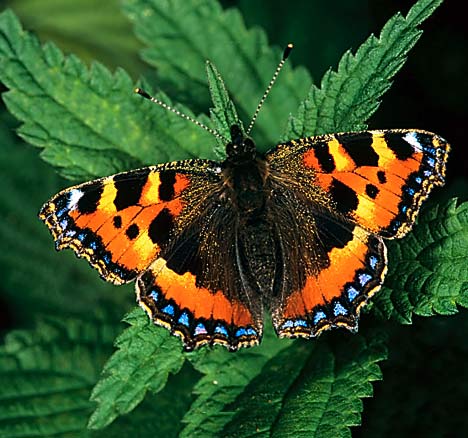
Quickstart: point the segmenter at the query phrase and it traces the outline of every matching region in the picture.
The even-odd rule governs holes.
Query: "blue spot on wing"
[[[227,329],[223,326],[221,325],[217,325],[214,331],[214,333],[224,335],[222,336],[228,337],[228,333]]]
[[[342,315],[346,315],[348,312],[346,308],[344,308],[342,304],[338,302],[336,303],[335,303],[333,311],[335,316]]]
[[[372,270],[375,270],[378,260],[377,257],[373,256],[370,256],[369,259],[369,263]]]
[[[294,326],[297,327],[307,327],[308,325],[306,321],[301,319],[294,321]]]
[[[189,326],[189,317],[187,313],[185,312],[183,312],[180,316],[178,320],[178,323],[187,327]]]
[[[166,305],[161,311],[162,312],[172,316],[174,316],[174,306],[173,306],[170,304]]]
[[[198,323],[196,327],[195,328],[194,334],[197,335],[203,334],[207,334],[207,332],[206,328],[202,323]]]
[[[364,273],[360,273],[358,277],[359,279],[359,283],[362,285],[360,286],[365,286],[372,278],[372,276],[368,274]]]
[[[109,254],[107,253],[105,253],[102,257],[102,259],[107,266],[111,261],[111,258]]]
[[[353,287],[354,286],[350,286],[347,288],[347,292],[349,301],[353,301],[359,294],[358,290]]]
[[[155,290],[154,290],[152,291],[151,291],[150,295],[156,303],[158,301],[159,297],[159,292]]]
[[[315,314],[313,322],[315,326],[320,320],[326,319],[326,315],[323,311],[319,311]]]
[[[239,337],[247,335],[247,332],[245,328],[240,328],[236,331],[235,336],[238,337]]]
[[[247,335],[252,336],[257,336],[257,332],[252,328],[248,327],[246,331]]]
[[[63,216],[68,212],[68,209],[67,208],[63,208],[63,209],[58,210],[56,213],[57,218],[59,219]]]

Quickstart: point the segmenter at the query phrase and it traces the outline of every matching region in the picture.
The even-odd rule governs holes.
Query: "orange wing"
[[[267,155],[273,169],[283,170],[287,161],[296,163],[295,172],[312,174],[309,183],[317,185],[329,196],[336,210],[371,232],[387,238],[402,237],[411,229],[421,205],[433,187],[444,183],[445,167],[450,145],[438,135],[418,130],[387,130],[326,135],[291,141],[278,147]]]
[[[434,186],[443,184],[449,146],[445,140],[430,132],[411,130],[391,130],[336,134],[291,141],[266,154],[276,180],[294,181],[293,190],[301,194],[312,211],[314,233],[308,237],[315,256],[316,269],[306,273],[305,278],[291,290],[286,290],[272,301],[271,311],[275,328],[281,337],[312,337],[331,327],[343,326],[351,330],[356,330],[360,308],[381,287],[386,271],[386,249],[381,237],[398,238],[404,236],[411,228],[422,203]]]
[[[160,257],[151,266],[137,281],[137,296],[141,307],[145,309],[155,323],[170,329],[172,333],[182,338],[187,352],[206,344],[221,344],[234,351],[240,347],[258,344],[262,334],[262,309],[250,308],[245,304],[249,301],[242,302],[239,297],[227,296],[225,290],[211,290],[199,284],[197,276],[189,271],[179,272],[174,268],[168,267],[168,261]]]
[[[68,188],[59,193],[42,207],[39,216],[49,228],[56,242],[57,251],[68,247],[73,249],[78,256],[86,258],[105,280],[118,284],[131,281],[147,269],[167,244],[177,225],[178,217],[188,202],[183,193],[193,188],[192,180],[199,174],[204,175],[205,192],[210,190],[210,177],[212,185],[218,181],[218,176],[206,172],[212,163],[202,160],[189,160],[140,169],[111,176]]]
[[[164,326],[183,338],[186,351],[205,344],[222,344],[232,350],[259,342],[262,332],[262,310],[259,303],[251,303],[247,295],[251,293],[248,284],[242,284],[240,269],[233,254],[229,253],[227,242],[233,239],[234,228],[225,225],[236,213],[219,205],[216,191],[222,186],[219,164],[204,160],[190,160],[130,171],[69,188],[59,193],[43,206],[39,215],[49,228],[56,242],[57,249],[72,248],[78,256],[86,258],[105,280],[120,284],[137,279],[137,299],[155,323]]]
[[[297,290],[292,291],[280,301],[273,302],[271,312],[274,325],[279,337],[313,337],[330,328],[341,326],[353,331],[357,330],[359,311],[371,296],[380,289],[386,272],[386,248],[381,238],[371,235],[361,228],[350,224],[333,222],[323,217],[317,224],[319,240],[316,245],[323,245],[326,253],[326,264],[314,274],[307,276],[303,285]]]

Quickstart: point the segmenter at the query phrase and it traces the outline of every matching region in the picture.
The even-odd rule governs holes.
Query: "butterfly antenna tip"
[[[284,65],[286,60],[291,52],[293,48],[293,44],[289,43],[284,50],[282,58],[274,72],[273,76],[261,99],[255,111],[246,133],[248,135],[249,135],[254,125],[260,111],[276,80]]]

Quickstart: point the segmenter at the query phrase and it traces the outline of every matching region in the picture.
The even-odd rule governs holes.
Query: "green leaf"
[[[118,1],[97,2],[93,0],[75,0],[71,2],[67,0],[42,0],[38,2],[34,0],[10,0],[6,2],[7,7],[11,7],[18,16],[26,29],[34,30],[43,41],[49,40],[54,42],[63,50],[74,53],[89,64],[94,59],[98,59],[111,68],[123,67],[135,77],[144,69],[144,65],[137,55],[140,45],[132,33],[131,26],[120,11]]]
[[[61,430],[55,432],[55,414],[48,416],[52,423],[41,423],[37,434],[65,436],[175,436],[181,427],[181,419],[191,400],[190,389],[196,397],[185,418],[184,436],[199,435],[350,436],[349,426],[360,424],[361,398],[372,394],[370,382],[381,377],[376,363],[384,357],[383,341],[376,337],[367,341],[361,336],[330,334],[318,341],[298,342],[284,351],[280,351],[287,342],[275,339],[271,344],[234,355],[218,351],[186,355],[181,354],[180,342],[163,329],[154,327],[139,308],[126,317],[131,326],[117,340],[118,351],[111,357],[92,395],[98,406],[88,425],[93,428],[101,428],[121,416],[104,431],[84,431],[85,418],[94,405],[84,397],[97,379],[97,363],[101,364],[104,355],[96,354],[92,376],[81,381],[79,396],[64,401],[57,397],[42,404],[58,409],[83,401],[76,412],[56,419]],[[11,112],[24,122],[19,133],[34,145],[43,148],[43,156],[66,176],[84,179],[158,161],[196,156],[212,157],[214,140],[204,131],[132,94],[133,83],[124,72],[111,73],[97,63],[89,70],[74,56],[66,58],[54,45],[40,46],[36,39],[23,31],[11,12],[0,14],[0,77],[11,91],[4,95]],[[148,60],[160,66],[161,83],[188,89],[186,96],[197,106],[207,107],[207,89],[202,71],[204,59],[209,56],[228,75],[227,86],[241,103],[239,112],[245,119],[251,115],[280,57],[279,53],[268,49],[263,33],[257,30],[248,31],[236,11],[224,11],[212,0],[126,0],[126,8],[150,47]],[[363,123],[389,83],[389,75],[400,67],[410,46],[419,34],[415,28],[435,7],[435,2],[419,1],[406,18],[393,18],[395,27],[386,27],[376,45],[374,58],[362,51],[342,62],[337,74],[329,74],[317,96],[324,96],[320,114],[325,127],[329,116],[341,123]],[[47,287],[57,276],[53,261],[46,269],[40,264],[23,267],[23,252],[42,257],[40,237],[37,246],[23,235],[35,235],[35,228],[22,228],[21,215],[30,216],[28,186],[12,175],[10,158],[6,154],[4,168],[9,184],[0,198],[6,219],[0,226],[0,236],[13,251],[2,254],[22,287],[16,289],[8,284],[9,294],[37,289],[42,276]],[[256,137],[261,137],[261,150],[275,141],[287,114],[298,105],[301,87],[307,87],[310,80],[306,73],[287,67],[260,117]],[[234,115],[224,85],[217,82],[216,71],[211,68],[211,85],[220,119],[227,120]],[[8,430],[30,436],[39,419],[25,409],[25,415],[4,423]],[[96,292],[92,286],[71,270],[63,276],[68,281],[57,288],[58,293],[73,284],[73,294]],[[382,85],[367,70],[357,77],[370,85],[356,96],[351,93],[364,58],[372,69],[383,74]],[[421,262],[426,268],[429,261],[456,249],[455,242],[449,239],[446,246],[434,249]],[[393,40],[401,45],[399,57],[386,57],[378,51]],[[82,344],[66,338],[65,372],[82,357],[70,361],[68,350]],[[31,344],[34,351],[49,351],[39,335],[48,331],[40,328]],[[183,362],[188,357],[203,376],[194,388],[194,380],[199,376]],[[0,374],[17,362],[14,354],[0,365]],[[444,309],[454,307],[451,298],[439,305]],[[63,181],[45,180],[52,190]],[[41,179],[32,172],[32,183],[41,186]],[[62,355],[62,343],[54,339],[52,343]],[[466,286],[461,285],[457,297],[466,296]],[[446,267],[441,271],[452,280],[452,271]],[[28,417],[34,418],[33,426],[23,426]],[[92,273],[83,261],[75,264]],[[331,110],[334,92],[338,108]],[[41,414],[42,403],[32,408]],[[436,309],[422,303],[424,311]],[[403,21],[408,28],[407,34],[401,30]],[[14,238],[9,235],[9,228],[16,230]],[[17,204],[13,196],[17,194],[22,197]],[[10,204],[13,208],[13,219],[9,218]],[[445,221],[438,233],[446,232]],[[180,104],[178,110],[188,113]],[[23,408],[22,399],[16,406]]]
[[[375,308],[388,318],[392,317],[403,323],[410,323],[413,315],[430,316],[435,314],[448,315],[456,313],[459,306],[468,307],[468,271],[467,267],[468,241],[468,202],[457,205],[457,199],[452,199],[443,204],[434,205],[423,210],[413,230],[402,242],[389,242],[389,269],[384,288],[373,300]]]
[[[241,350],[234,355],[223,348],[212,351],[203,350],[189,357],[193,365],[203,375],[194,388],[193,392],[197,397],[183,419],[186,425],[179,437],[197,437],[218,436],[225,424],[233,417],[234,413],[223,411],[224,407],[235,400],[249,382],[258,375],[266,362],[288,346],[291,342],[284,339],[280,340],[269,326],[260,346],[251,349]]]
[[[203,111],[210,106],[208,90],[203,69],[204,62],[208,59],[213,62],[222,73],[240,116],[245,122],[250,119],[281,57],[281,51],[268,47],[265,33],[257,28],[247,29],[241,16],[236,9],[223,10],[216,0],[163,0],[124,0],[124,8],[129,17],[135,24],[136,34],[148,47],[143,53],[144,60],[158,69],[158,76],[162,89],[171,94],[177,95],[180,100],[198,111]],[[288,115],[296,109],[311,83],[310,75],[302,68],[292,69],[289,60],[282,72],[277,85],[268,98],[255,126],[253,135],[260,150],[264,151],[276,144],[281,133],[285,126]]]
[[[238,116],[234,105],[230,98],[223,80],[213,63],[206,61],[206,70],[213,106],[210,110],[211,119],[216,127],[219,134],[227,139],[231,139],[230,131],[230,127],[235,124],[239,125],[242,131],[245,131]],[[225,157],[225,152],[226,140],[217,138],[218,147],[214,150],[221,159]]]
[[[148,390],[154,393],[161,391],[164,387],[170,373],[178,373],[185,361],[180,340],[161,327],[156,327],[149,319],[142,309],[136,308],[126,316],[125,321],[131,325],[116,340],[115,344],[118,349],[107,362],[103,370],[103,375],[93,390],[91,399],[97,402],[98,406],[91,417],[88,426],[93,429],[101,429],[110,423],[118,416],[129,412],[137,406],[143,399]]]
[[[320,87],[312,85],[307,98],[300,105],[296,115],[289,119],[288,128],[283,136],[283,140],[321,134],[366,129],[366,121],[377,110],[382,96],[391,86],[393,77],[403,65],[411,48],[415,45],[422,33],[417,27],[441,4],[443,0],[419,0],[411,9],[405,18],[399,12],[385,24],[378,39],[372,35],[360,46],[355,55],[349,51],[344,54],[340,61],[336,72],[329,70],[322,79]]]
[[[147,397],[131,415],[121,417],[103,432],[86,430],[86,424],[95,404],[88,399],[91,389],[97,380],[104,361],[112,350],[112,341],[121,328],[119,323],[109,322],[105,319],[95,320],[48,317],[35,326],[35,331],[18,330],[9,333],[0,349],[0,436],[12,438],[53,437],[81,438],[85,437],[106,438],[129,436],[147,437],[162,436],[175,437],[174,428],[191,401],[190,393],[194,372],[188,369],[172,379],[161,394],[162,398]],[[165,412],[164,416],[153,419],[154,412]]]
[[[89,392],[97,378],[103,363],[112,348],[112,340],[120,328],[118,324],[95,320],[62,319],[49,317],[42,322],[38,323],[34,331],[13,331],[6,336],[5,345],[0,347],[0,436],[10,438],[29,437],[78,437],[85,428],[87,417],[92,410],[92,405],[89,401]]]
[[[349,427],[360,425],[360,414],[363,408],[361,398],[373,395],[371,382],[381,379],[381,373],[377,363],[387,357],[383,339],[374,332],[373,337],[367,340],[361,335],[322,338],[315,342],[298,342],[281,352],[264,366],[262,371],[228,409],[235,412],[235,417],[225,426],[222,436],[233,437],[271,436],[276,437],[292,436],[297,437],[351,437]]]
[[[418,318],[412,326],[393,325],[389,333],[389,357],[382,367],[384,382],[379,388],[378,396],[366,402],[365,417],[358,436],[367,437],[432,437],[457,436],[464,427],[466,415],[465,401],[468,395],[468,370],[465,359],[468,354],[468,344],[465,339],[468,328],[468,312],[464,311],[453,317]]]
[[[144,437],[152,438],[156,437],[175,438],[179,436],[179,432],[182,426],[181,420],[184,414],[188,409],[193,398],[191,392],[194,382],[200,376],[190,366],[184,366],[178,374],[169,376],[168,382],[162,391],[157,394],[148,393],[138,407],[128,414],[120,417],[113,423],[103,430],[93,431],[91,436],[96,437],[110,438],[135,437],[141,438]]]
[[[17,322],[28,322],[39,312],[66,312],[70,314],[100,314],[102,308],[114,309],[117,321],[130,305],[134,295],[132,288],[126,285],[119,293],[115,293],[115,287],[98,279],[98,274],[83,260],[78,262],[72,251],[56,252],[49,232],[37,218],[37,214],[42,203],[66,185],[65,181],[55,175],[45,163],[39,159],[35,150],[18,139],[14,134],[15,125],[7,119],[5,111],[0,111],[0,173],[2,177],[2,190],[0,190],[0,240],[5,250],[0,251],[0,273],[2,280],[2,296],[7,302],[12,314]]]
[[[58,168],[64,176],[77,179],[88,179],[148,164],[198,156],[212,157],[212,136],[192,123],[187,123],[175,115],[133,93],[133,84],[129,76],[121,69],[112,74],[101,65],[96,63],[89,69],[75,56],[65,57],[52,43],[41,47],[35,37],[22,30],[18,21],[10,10],[0,14],[0,79],[11,90],[3,95],[9,111],[24,123],[18,133],[28,142],[43,149],[41,157]],[[180,111],[188,113],[183,107],[177,106]],[[164,96],[158,97],[170,104]]]

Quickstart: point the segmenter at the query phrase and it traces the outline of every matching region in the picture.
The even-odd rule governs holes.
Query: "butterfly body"
[[[261,338],[265,312],[271,315],[276,332],[282,337],[314,337],[328,328],[341,326],[356,331],[360,309],[382,284],[387,264],[384,238],[400,238],[409,231],[424,200],[434,186],[443,184],[449,144],[440,137],[427,131],[409,130],[367,131],[296,139],[277,146],[265,154],[258,153],[252,140],[234,124],[224,161],[189,160],[159,165],[123,173],[65,189],[43,206],[40,216],[52,232],[58,249],[69,247],[95,267],[104,279],[119,284],[136,280],[137,300],[153,321],[181,337],[187,350],[207,344],[221,344],[232,350],[258,343]]]

